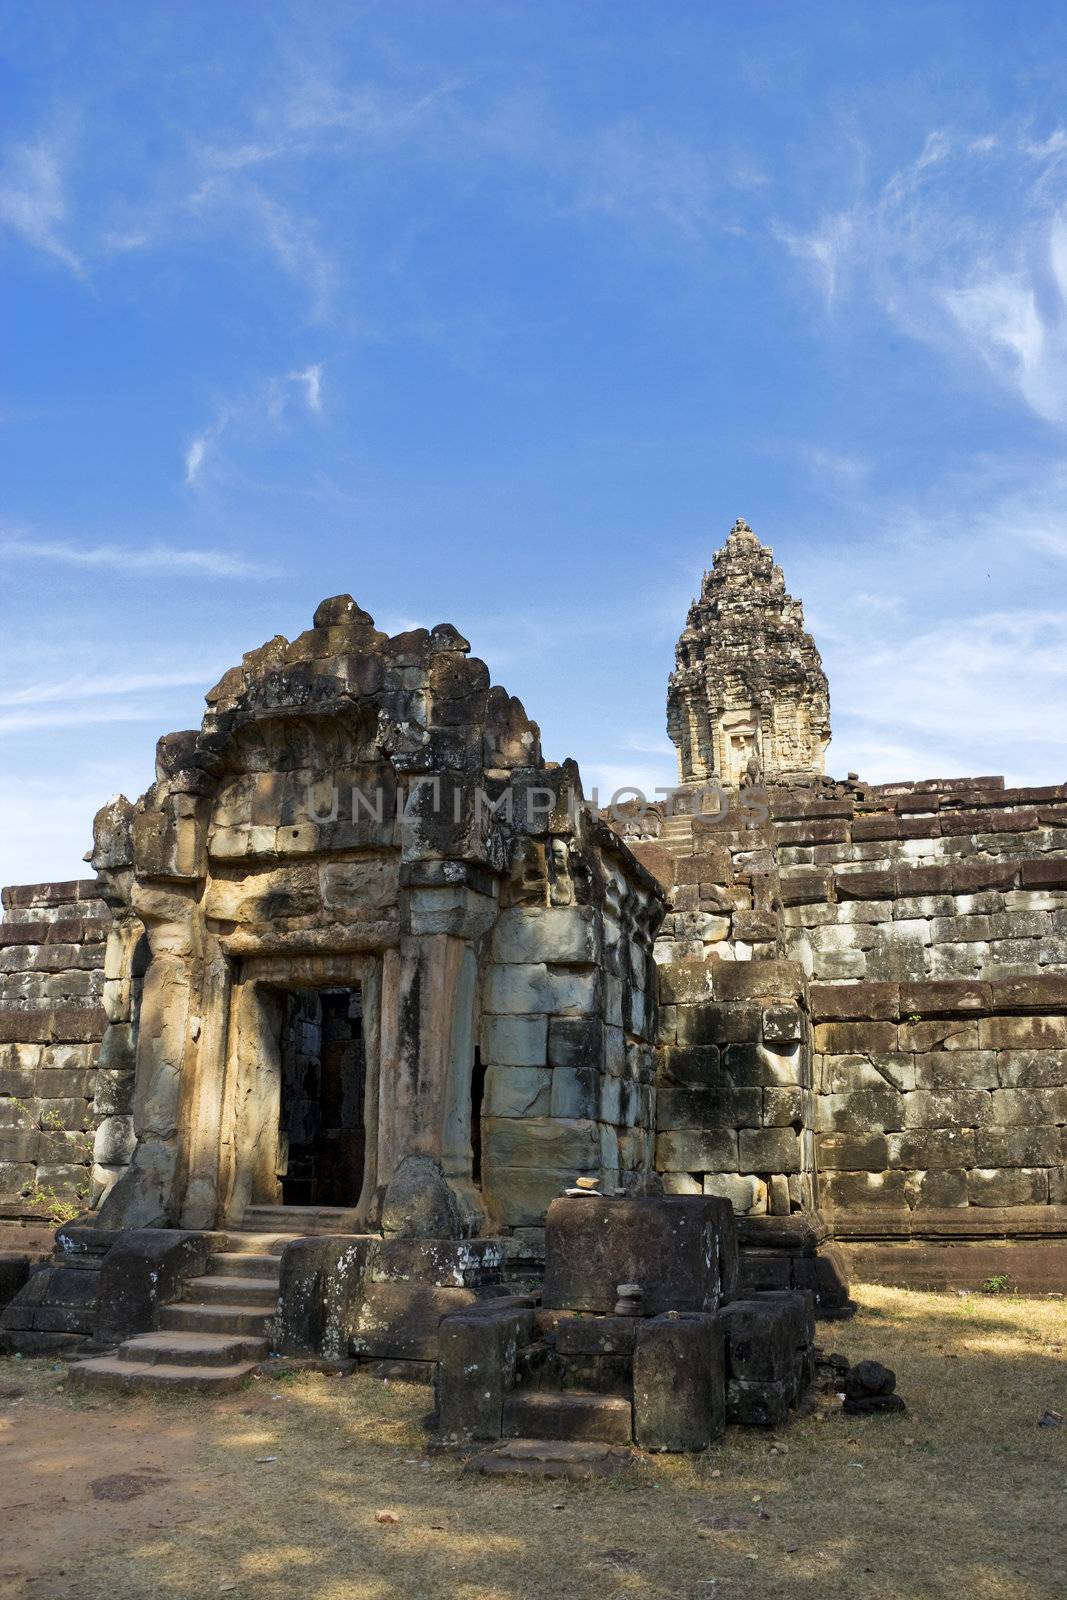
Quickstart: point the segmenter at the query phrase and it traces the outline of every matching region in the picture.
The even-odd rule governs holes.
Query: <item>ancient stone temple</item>
[[[439,1359],[458,1435],[503,1438],[545,1410],[614,1437],[690,1438],[650,1370],[703,1371],[725,1388],[696,1433],[711,1437],[723,1419],[780,1420],[809,1370],[810,1316],[845,1313],[849,1270],[902,1283],[975,1283],[996,1272],[1041,1288],[1067,1280],[1067,786],[1008,790],[1000,777],[873,784],[825,776],[829,697],[818,653],[770,551],[740,522],[716,556],[680,637],[667,714],[683,781],[674,803],[590,809],[575,764],[544,759],[537,727],[450,625],[387,637],[347,595],[322,602],[308,632],[254,649],[209,692],[202,728],[159,740],[155,783],[136,802],[116,797],[95,818],[92,880],[6,889],[0,947],[0,1338],[8,1348],[82,1350],[82,1379],[238,1382],[267,1350],[426,1367]],[[559,1399],[583,1384],[613,1404]]]
[[[676,667],[668,688],[668,731],[678,750],[680,775],[683,785],[711,779],[734,786],[746,779],[785,782],[824,772],[824,754],[830,737],[828,685],[815,644],[804,628],[802,606],[787,594],[781,569],[745,522],[739,518],[703,580],[699,597],[693,602],[676,648]]]

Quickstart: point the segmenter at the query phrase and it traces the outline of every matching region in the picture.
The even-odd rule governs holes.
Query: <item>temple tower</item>
[[[804,626],[802,605],[787,593],[781,568],[744,520],[738,519],[703,579],[700,595],[692,604],[676,649],[676,668],[668,684],[668,734],[678,749],[681,783],[713,780],[727,787],[754,780],[781,784],[823,774],[825,750],[830,738],[829,691],[818,650]]]

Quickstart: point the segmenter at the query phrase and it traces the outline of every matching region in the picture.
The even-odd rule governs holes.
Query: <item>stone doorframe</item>
[[[397,958],[394,951],[377,954],[296,955],[273,953],[244,958],[235,968],[231,997],[221,1113],[219,1185],[224,1225],[239,1226],[248,1205],[280,1203],[280,1185],[277,1174],[281,1083],[280,1007],[279,992],[303,989],[359,988],[362,1000],[365,1071],[364,1114],[366,1137],[362,1184],[356,1207],[360,1225],[368,1223],[374,1209],[378,1182],[379,1104],[382,1061],[382,967]]]

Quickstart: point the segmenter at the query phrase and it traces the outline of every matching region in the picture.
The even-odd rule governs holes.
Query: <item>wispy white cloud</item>
[[[227,578],[271,578],[279,575],[280,569],[275,565],[251,560],[239,554],[215,549],[192,549],[158,544],[146,547],[110,544],[91,546],[81,546],[68,542],[9,537],[0,539],[0,557],[16,560],[41,561],[78,567],[112,570],[120,573],[153,571]]]
[[[775,221],[772,231],[818,286],[826,310],[841,319],[847,307],[868,299],[911,336],[981,364],[1040,418],[1059,424],[1067,423],[1067,134],[1060,128],[1039,142],[1008,128],[973,139],[942,128],[930,133],[914,160],[892,173],[872,194],[860,193],[852,203],[800,228]]]
[[[322,413],[322,363],[316,363],[310,365],[301,371],[294,372],[289,375],[291,380],[304,386],[306,403],[309,410],[316,414]]]
[[[65,701],[140,693],[170,688],[194,686],[209,681],[213,668],[206,664],[202,669],[185,668],[173,671],[148,673],[142,672],[116,673],[105,675],[70,677],[33,683],[20,690],[13,690],[0,694],[0,707],[15,707],[43,704],[55,701]]]
[[[33,248],[56,259],[79,277],[83,272],[82,260],[61,235],[67,216],[66,179],[63,147],[59,140],[42,137],[35,141],[9,146],[4,153],[0,170],[0,225],[7,227]]]
[[[304,407],[312,416],[321,416],[323,411],[323,363],[312,363],[307,366],[259,383],[245,393],[218,406],[212,421],[192,435],[184,450],[184,481],[187,487],[196,487],[206,475],[207,469],[221,456],[220,446],[224,436],[231,432],[245,439],[254,438],[266,429],[281,429],[296,395]]]
[[[206,432],[195,436],[190,442],[185,453],[185,484],[190,485],[195,483],[205,462],[210,440],[210,435]]]
[[[87,706],[80,703],[46,708],[0,711],[0,732],[30,731],[50,727],[80,727],[100,723],[157,722],[160,716],[159,704],[142,703],[98,704]]]

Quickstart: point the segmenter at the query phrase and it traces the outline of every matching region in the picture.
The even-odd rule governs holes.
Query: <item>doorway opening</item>
[[[278,1174],[283,1205],[355,1207],[363,1185],[366,1139],[365,1110],[366,1073],[361,991],[357,988],[283,990],[279,1064],[281,1069]]]
[[[482,1134],[481,1123],[485,1086],[485,1068],[482,1062],[479,1048],[475,1048],[471,1076],[471,1101],[470,1124],[471,1154],[471,1176],[474,1184],[480,1188],[482,1180]]]

